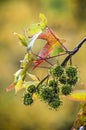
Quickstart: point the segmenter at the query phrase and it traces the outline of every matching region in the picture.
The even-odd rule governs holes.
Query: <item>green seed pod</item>
[[[29,87],[28,85],[27,91],[30,93],[34,93],[36,90],[35,85],[30,85]]]
[[[71,66],[67,68],[66,69],[66,73],[68,77],[73,77],[77,76],[77,68],[75,66]]]
[[[52,108],[57,109],[61,104],[61,102],[59,98],[54,98],[50,103],[49,101],[49,106]]]
[[[52,74],[57,77],[59,77],[63,74],[64,70],[62,66],[54,66],[52,69]]]
[[[32,97],[30,93],[25,93],[23,97],[23,104],[26,105],[30,105],[34,102],[33,101]]]
[[[40,89],[40,93],[39,93],[41,98],[46,101],[49,102],[53,99],[55,94],[54,93],[53,88],[52,88],[48,86],[44,86]]]
[[[52,87],[54,92],[57,93],[59,92],[58,83],[54,80],[50,80],[49,83],[49,87]]]
[[[72,86],[68,84],[66,84],[62,86],[61,90],[62,94],[66,95],[70,94],[72,90]]]
[[[24,98],[23,103],[25,105],[31,105],[33,103],[33,99],[30,97],[28,98]]]
[[[59,78],[60,83],[62,84],[66,84],[66,77],[67,76],[63,75]]]
[[[49,82],[49,86],[56,87],[57,87],[57,82],[54,80],[50,80]]]
[[[72,78],[68,78],[67,81],[67,83],[71,85],[75,85],[77,83],[78,79],[78,77],[76,76]]]
[[[31,94],[29,93],[24,93],[23,97],[26,98],[27,98],[31,97]]]

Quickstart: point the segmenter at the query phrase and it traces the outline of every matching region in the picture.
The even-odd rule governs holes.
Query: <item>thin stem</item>
[[[56,37],[52,30],[47,26],[47,28],[57,41],[59,42],[66,52],[70,52],[69,51],[60,40],[60,39]]]
[[[32,52],[33,54],[34,55],[40,58],[42,59],[40,60],[45,60],[46,62],[52,66],[54,65],[48,61],[47,58],[43,58],[36,54]]]
[[[86,38],[84,38],[72,51],[70,51],[69,55],[65,58],[61,64],[61,66],[65,66],[69,59],[77,52],[78,52],[78,51],[83,44],[86,40]],[[41,81],[38,85],[37,88],[51,75],[47,74]]]
[[[51,67],[42,66],[38,66],[38,68],[42,68],[49,69]]]
[[[52,66],[53,66],[52,62],[51,64],[47,59],[43,59]]]
[[[72,58],[70,58],[70,65],[72,65]]]
[[[48,73],[40,82],[37,86],[36,88],[38,89],[41,84],[48,78],[49,78],[50,75]]]
[[[45,59],[50,59],[60,56],[67,54],[67,52],[63,53],[50,57],[48,57]]]

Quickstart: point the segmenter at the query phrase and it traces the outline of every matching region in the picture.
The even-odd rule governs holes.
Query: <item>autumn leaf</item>
[[[28,75],[33,81],[38,82],[39,82],[39,80],[37,76],[32,74],[28,73]]]
[[[61,52],[63,52],[63,49],[62,48],[57,46],[56,44],[53,48],[53,50],[50,54],[51,57],[56,55],[60,53]]]
[[[15,83],[11,83],[6,89],[6,92],[8,92],[15,88]]]
[[[25,56],[23,60],[22,60],[20,65],[21,69],[18,70],[14,75],[14,79],[13,83],[6,88],[6,90],[7,92],[13,90],[11,89],[15,88],[15,91],[16,93],[23,88],[25,88],[23,86],[25,82],[25,79],[27,75],[27,72],[29,68],[33,61],[33,57],[32,53],[29,53],[25,54]]]
[[[40,19],[40,25],[41,29],[44,29],[45,28],[47,24],[47,20],[44,14],[40,13],[39,17]]]
[[[10,84],[6,89],[7,93],[8,92],[15,88],[15,86],[20,79],[21,79],[21,73],[22,69],[19,69],[14,75],[14,79],[13,83]]]
[[[38,39],[42,39],[47,41],[47,42],[42,49],[39,54],[37,59],[34,63],[34,67],[32,68],[35,68],[44,61],[46,61],[44,59],[48,56],[49,56],[52,51],[54,51],[52,55],[55,56],[53,55],[58,54],[63,51],[64,51],[62,46],[61,45],[59,41],[61,40],[57,37],[57,39],[55,38],[49,30],[50,29],[46,29],[46,31],[41,33],[38,37]],[[55,36],[57,35],[53,32],[53,33]]]
[[[15,32],[14,31],[14,35],[17,36],[20,41],[20,42],[23,46],[27,47],[28,39],[24,36]]]
[[[40,96],[36,93],[33,93],[32,98],[33,100],[37,100],[39,97]]]
[[[80,101],[78,102],[82,101],[86,102],[86,90],[76,90],[74,91],[69,95],[65,97],[68,98],[69,100],[76,101]]]
[[[45,29],[47,25],[47,20],[45,16],[43,16],[45,15],[41,13],[39,16],[40,20],[40,22],[39,23],[31,24],[28,30],[28,34],[30,38],[31,37],[36,34]]]
[[[28,36],[29,34],[28,38],[29,36],[29,40],[27,48],[28,51],[32,49],[33,46],[35,41],[45,28],[47,24],[47,20],[45,16],[43,15],[45,14],[40,14],[39,17],[40,18],[40,22],[35,24],[31,24],[28,30]]]
[[[22,78],[16,83],[15,88],[15,93],[16,93],[22,89],[23,88],[23,84],[24,80],[23,82]]]

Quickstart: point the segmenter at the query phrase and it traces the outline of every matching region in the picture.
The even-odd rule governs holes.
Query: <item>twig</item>
[[[50,69],[49,68],[51,67],[43,66],[38,66],[38,68]]]
[[[78,51],[79,51],[80,48],[86,40],[86,38],[84,38],[72,51],[71,50],[68,56],[67,56],[61,64],[61,66],[65,66],[69,59]]]
[[[48,78],[49,78],[50,75],[48,73],[40,82],[37,86],[37,90],[41,84]]]
[[[78,52],[78,51],[83,44],[86,40],[86,38],[84,38],[72,51],[70,51],[69,55],[65,58],[61,64],[61,66],[65,66],[69,59],[77,52]],[[40,85],[41,84],[51,75],[47,74],[41,81],[37,86],[37,89]]]
[[[67,54],[67,52],[63,53],[50,57],[48,57],[45,59],[50,59],[60,56]]]
[[[48,61],[47,58],[43,58],[40,56],[32,52],[32,54],[40,58],[40,59],[37,59],[40,60],[41,59],[42,60],[46,61],[46,62],[52,66],[53,64]]]
[[[60,38],[57,38],[51,29],[47,26],[47,28],[57,41],[59,42],[66,52],[70,52],[69,51],[59,39]]]

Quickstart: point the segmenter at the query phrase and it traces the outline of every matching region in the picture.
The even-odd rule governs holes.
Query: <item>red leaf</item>
[[[11,91],[15,86],[15,83],[13,83],[9,85],[6,89],[7,92]]]
[[[55,44],[56,45],[59,47],[61,47],[61,45],[59,41],[61,40],[59,38],[55,38],[54,36],[55,34],[56,37],[56,35],[52,30],[52,33],[51,33],[49,29],[46,29],[46,31],[41,33],[38,37],[37,39],[42,39],[47,41],[47,42],[42,49],[39,54],[36,61],[35,60],[33,69],[40,65],[41,63],[45,61],[44,58],[46,58],[51,52],[54,48]],[[54,35],[53,36],[52,34],[53,32]]]
[[[59,38],[56,39],[49,30],[50,29],[46,29],[46,31],[41,33],[38,37],[38,39],[42,39],[47,41],[52,47],[53,45],[54,44],[58,44],[56,45],[61,46],[60,43],[56,40],[58,39],[59,41]],[[55,36],[56,36],[55,32],[52,31]]]
[[[52,50],[53,49],[51,45],[48,43],[46,43],[40,52],[38,56],[38,59],[34,62],[34,66],[33,69],[37,67],[39,65],[44,61],[45,61],[44,58],[47,57]]]

